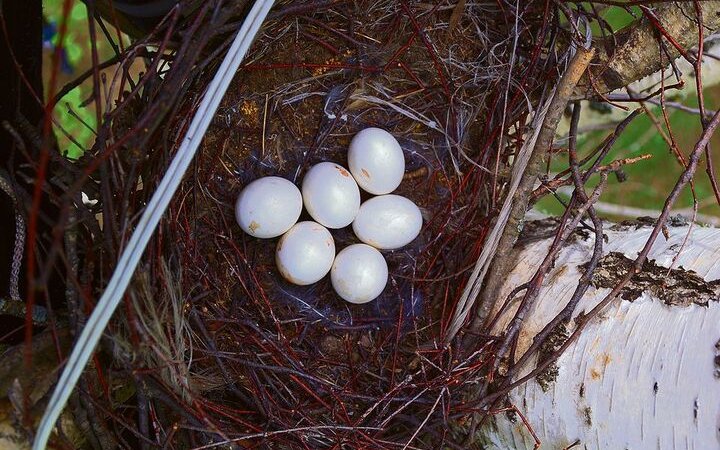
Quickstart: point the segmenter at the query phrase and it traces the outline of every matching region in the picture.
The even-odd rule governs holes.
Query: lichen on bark
[[[565,324],[560,323],[550,334],[541,347],[539,353],[539,360],[541,361],[550,357],[564,344],[569,336],[569,332]],[[553,362],[549,367],[539,374],[535,379],[545,393],[548,391],[557,378],[559,371],[558,366]]]
[[[644,291],[661,300],[667,305],[684,307],[694,304],[706,307],[710,301],[717,301],[720,293],[720,280],[707,282],[694,271],[682,268],[670,269],[658,265],[652,260],[648,260],[644,264],[641,272],[636,274],[630,282],[621,292],[620,297],[629,301],[637,300]],[[598,267],[593,275],[592,282],[595,287],[611,289],[617,285],[623,275],[632,268],[634,261],[619,252],[611,252],[600,260]]]

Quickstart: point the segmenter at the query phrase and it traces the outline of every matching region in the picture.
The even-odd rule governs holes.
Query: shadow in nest
[[[200,449],[221,445],[321,448],[438,448],[460,439],[453,433],[473,407],[464,401],[464,386],[484,375],[491,352],[462,353],[455,345],[443,346],[443,336],[500,199],[507,161],[521,144],[529,97],[545,89],[546,74],[557,70],[543,50],[549,39],[550,11],[541,2],[522,2],[522,8],[499,2],[416,3],[381,1],[370,2],[324,2],[316,8],[299,8],[291,14],[271,16],[220,106],[193,167],[164,224],[164,252],[182,273],[182,291],[193,299],[184,301],[183,312],[189,319],[191,398],[204,412],[217,445],[206,441]],[[356,132],[371,125],[389,130],[399,141],[406,157],[406,176],[397,192],[420,205],[425,222],[420,237],[402,249],[385,253],[391,277],[380,298],[365,305],[349,305],[334,294],[328,278],[303,288],[284,282],[273,262],[277,239],[259,240],[244,234],[234,220],[234,200],[244,185],[262,176],[279,175],[299,184],[311,165],[327,160],[346,165],[348,143]],[[332,231],[338,250],[357,241],[350,227]]]

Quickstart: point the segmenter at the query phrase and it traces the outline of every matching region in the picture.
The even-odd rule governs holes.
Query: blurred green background
[[[631,124],[615,145],[606,162],[616,159],[651,154],[652,158],[623,168],[628,180],[620,184],[612,175],[600,202],[658,211],[683,170],[648,115],[642,115]],[[92,145],[97,124],[93,103],[84,106],[92,91],[92,80],[88,80],[70,92],[56,107],[55,116],[59,126],[55,127],[61,148],[72,158],[77,158]],[[92,66],[86,7],[80,0],[73,0],[68,17],[68,32],[61,50],[63,54],[58,89]],[[607,114],[592,110],[586,102],[580,129],[603,128],[581,134],[577,143],[581,155],[586,154],[601,142],[612,130],[612,126],[624,116],[619,109]],[[687,156],[702,132],[699,116],[674,109],[668,109],[670,128],[681,152]],[[64,0],[44,0],[46,26],[45,41],[46,45],[45,76],[49,80],[51,55],[58,42],[57,30],[63,18],[62,9]],[[701,214],[720,217],[720,208],[715,202],[703,161],[694,181]],[[629,12],[620,7],[595,5],[596,9],[615,31],[627,25],[640,15],[635,6]],[[692,77],[687,76],[685,89],[681,92],[673,92],[668,99],[693,107],[698,106]],[[563,209],[562,205],[555,197],[547,196],[536,206],[541,212],[558,215]],[[705,89],[705,98],[709,110],[719,107],[720,85],[708,83]],[[101,61],[113,56],[114,51],[98,28],[97,50]],[[560,152],[554,155],[550,168],[551,174],[567,167],[567,153]],[[690,190],[686,189],[675,208],[680,210],[693,206]],[[710,80],[720,78],[720,63],[715,62],[706,68],[704,74]],[[667,134],[660,107],[647,104],[649,109]],[[715,160],[720,162],[720,137],[716,136],[712,142]],[[591,26],[594,36],[601,36],[601,30],[596,22]],[[109,82],[115,69],[110,67],[106,71]],[[604,213],[605,217],[621,219],[621,215]],[[561,139],[556,143],[560,147],[567,146],[567,141]],[[563,190],[558,196],[566,200],[569,195]],[[117,36],[115,29],[109,26],[115,40]],[[129,43],[128,37],[122,36],[124,43]],[[583,3],[587,9],[591,10],[589,3]],[[716,171],[720,171],[720,164],[716,163]]]
[[[656,126],[648,115],[644,114],[636,118],[617,141],[605,161],[651,154],[651,158],[625,167],[624,171],[628,180],[620,184],[612,175],[600,201],[614,205],[657,211],[662,209],[664,202],[683,170]],[[592,106],[584,102],[580,130],[607,125],[608,129],[582,133],[578,139],[578,150],[580,155],[586,154],[599,145],[604,138],[612,132],[612,126],[627,115],[617,108],[607,107],[613,113],[605,114],[593,110]],[[677,146],[686,159],[702,133],[699,115],[667,107],[668,121]],[[706,43],[705,50],[716,55],[705,58],[703,66],[704,96],[707,109],[713,110],[720,106],[720,63],[712,43]],[[699,205],[699,213],[710,217],[704,217],[706,222],[713,222],[716,217],[720,217],[720,207],[716,202],[706,170],[706,162],[703,158],[695,176],[695,191]],[[595,5],[596,9],[615,32],[642,16],[639,8],[635,6],[628,11],[621,7]],[[694,76],[685,75],[685,88],[681,91],[667,90],[666,100],[676,102],[696,109],[698,104]],[[537,204],[537,209],[548,214],[560,214],[564,209],[559,200],[551,196],[547,196]],[[683,192],[673,210],[689,217],[693,203],[691,190],[688,186]],[[720,136],[716,133],[711,142],[714,171],[720,173]],[[646,103],[648,109],[665,134],[669,135],[660,107]],[[551,174],[567,168],[567,154],[559,153],[553,156]],[[652,84],[646,80],[650,93],[660,87],[658,77]],[[666,70],[666,86],[678,81]],[[597,23],[592,23],[593,36],[601,36],[601,31]],[[606,212],[603,216],[615,219],[627,218]],[[569,194],[565,191],[558,195],[564,200],[569,199]],[[637,108],[637,104],[623,103],[631,110]],[[589,186],[596,186],[599,177],[595,176]],[[559,147],[567,147],[567,140],[559,141]],[[591,11],[589,3],[585,2],[584,6]],[[567,117],[564,130],[567,133]]]
[[[52,69],[52,56],[59,42],[59,30],[63,19],[67,20],[67,32],[60,50],[61,54],[56,91],[88,69],[92,66],[92,55],[89,34],[87,9],[84,3],[78,0],[73,0],[67,18],[63,17],[64,0],[46,0],[43,2],[44,16],[43,39],[44,45],[43,73],[46,84],[45,92],[48,96],[48,86]],[[92,77],[82,84],[68,93],[57,105],[54,112],[56,123],[56,133],[61,149],[71,158],[77,158],[92,146],[97,122],[94,105],[83,106],[92,93]],[[96,44],[99,60],[103,61],[113,56],[114,51],[100,29],[96,26],[98,38]],[[114,29],[110,28],[116,42],[118,37]],[[123,36],[125,43],[130,42]]]

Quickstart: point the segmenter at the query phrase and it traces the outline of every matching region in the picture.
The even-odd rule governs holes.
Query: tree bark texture
[[[24,1],[0,1],[4,31],[0,35],[0,168],[4,184],[10,184],[16,201],[3,189],[0,193],[0,229],[8,231],[5,239],[0,240],[0,299],[6,299],[13,283],[10,274],[17,239],[23,239],[22,233],[15,233],[17,225],[16,213],[22,215],[27,226],[33,193],[35,188],[43,138],[42,130],[45,116],[44,91],[42,75],[43,35],[42,0],[28,0]],[[34,255],[40,266],[46,261],[54,242],[53,229],[60,211],[48,191],[59,193],[60,187],[48,183],[59,173],[52,162],[47,168],[43,195],[39,205],[39,220],[34,228],[36,245]],[[43,274],[43,282],[33,284],[36,291],[35,303],[41,306],[50,301],[57,305],[64,301],[65,282],[56,259],[56,264],[47,272]],[[4,343],[13,343],[20,337],[24,314],[0,313],[0,328],[18,330],[4,339]],[[24,250],[18,284],[21,299],[27,299],[26,255]],[[52,146],[51,151],[56,153],[54,136],[50,135],[44,145]],[[30,235],[29,230],[25,230],[26,237]]]
[[[680,48],[688,50],[698,45],[698,24],[694,1],[662,3],[651,10],[635,23],[617,32],[609,43],[609,47],[614,49],[610,54],[604,51],[598,53],[597,58],[591,67],[592,81],[586,80],[585,88],[590,90],[590,82],[601,94],[623,87],[654,73],[669,65],[669,61],[678,57],[681,53],[667,37],[661,37],[667,54],[660,47],[658,28],[652,23],[651,14],[655,17],[660,25]],[[713,0],[697,1],[702,13],[705,38],[720,29],[720,1]],[[597,40],[596,45],[599,51],[605,48],[602,41]]]
[[[542,448],[561,449],[576,445],[582,449],[703,449],[720,448],[718,425],[720,421],[720,313],[720,229],[677,226],[669,228],[669,239],[659,241],[650,253],[648,263],[615,302],[594,319],[551,367],[539,376],[511,392],[509,399],[524,415],[542,443]],[[534,337],[567,303],[592,252],[593,238],[579,235],[560,254],[541,292],[540,299],[521,329],[516,355],[521,355],[531,344]],[[592,309],[623,275],[646,241],[651,227],[609,225],[604,253],[590,288],[573,313],[573,319]],[[531,449],[535,441],[517,415],[496,414],[482,432],[481,441],[490,449]],[[500,295],[507,296],[513,288],[529,279],[549,247],[550,238],[525,245]],[[537,361],[561,345],[574,328],[574,320],[550,338],[551,344],[519,372],[518,379],[535,368]],[[497,321],[495,332],[500,333],[512,317],[513,307]]]

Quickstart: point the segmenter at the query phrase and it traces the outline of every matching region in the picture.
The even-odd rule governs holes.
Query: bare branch
[[[512,249],[521,229],[522,221],[526,213],[531,193],[548,153],[551,148],[557,126],[570,97],[578,81],[585,71],[595,51],[581,49],[571,61],[567,70],[560,82],[547,112],[539,135],[531,156],[516,191],[512,194],[512,206],[506,222],[496,247],[497,251],[493,258],[491,274],[484,289],[481,293],[481,302],[475,318],[470,327],[470,331],[476,333],[484,323],[495,302],[503,274],[512,263],[513,255]]]
[[[608,39],[615,39],[616,47],[612,54],[606,53],[604,45],[596,44],[599,51],[590,73],[592,81],[586,79],[582,87],[590,92],[593,88],[602,93],[606,93],[634,82],[654,73],[667,65],[667,59],[659,57],[661,50],[658,37],[670,43],[665,46],[667,57],[674,59],[697,44],[698,28],[693,2],[674,2],[660,5],[653,9],[643,8],[644,17],[635,24],[630,25]],[[699,7],[702,12],[705,35],[709,35],[720,29],[720,1],[701,1]]]

